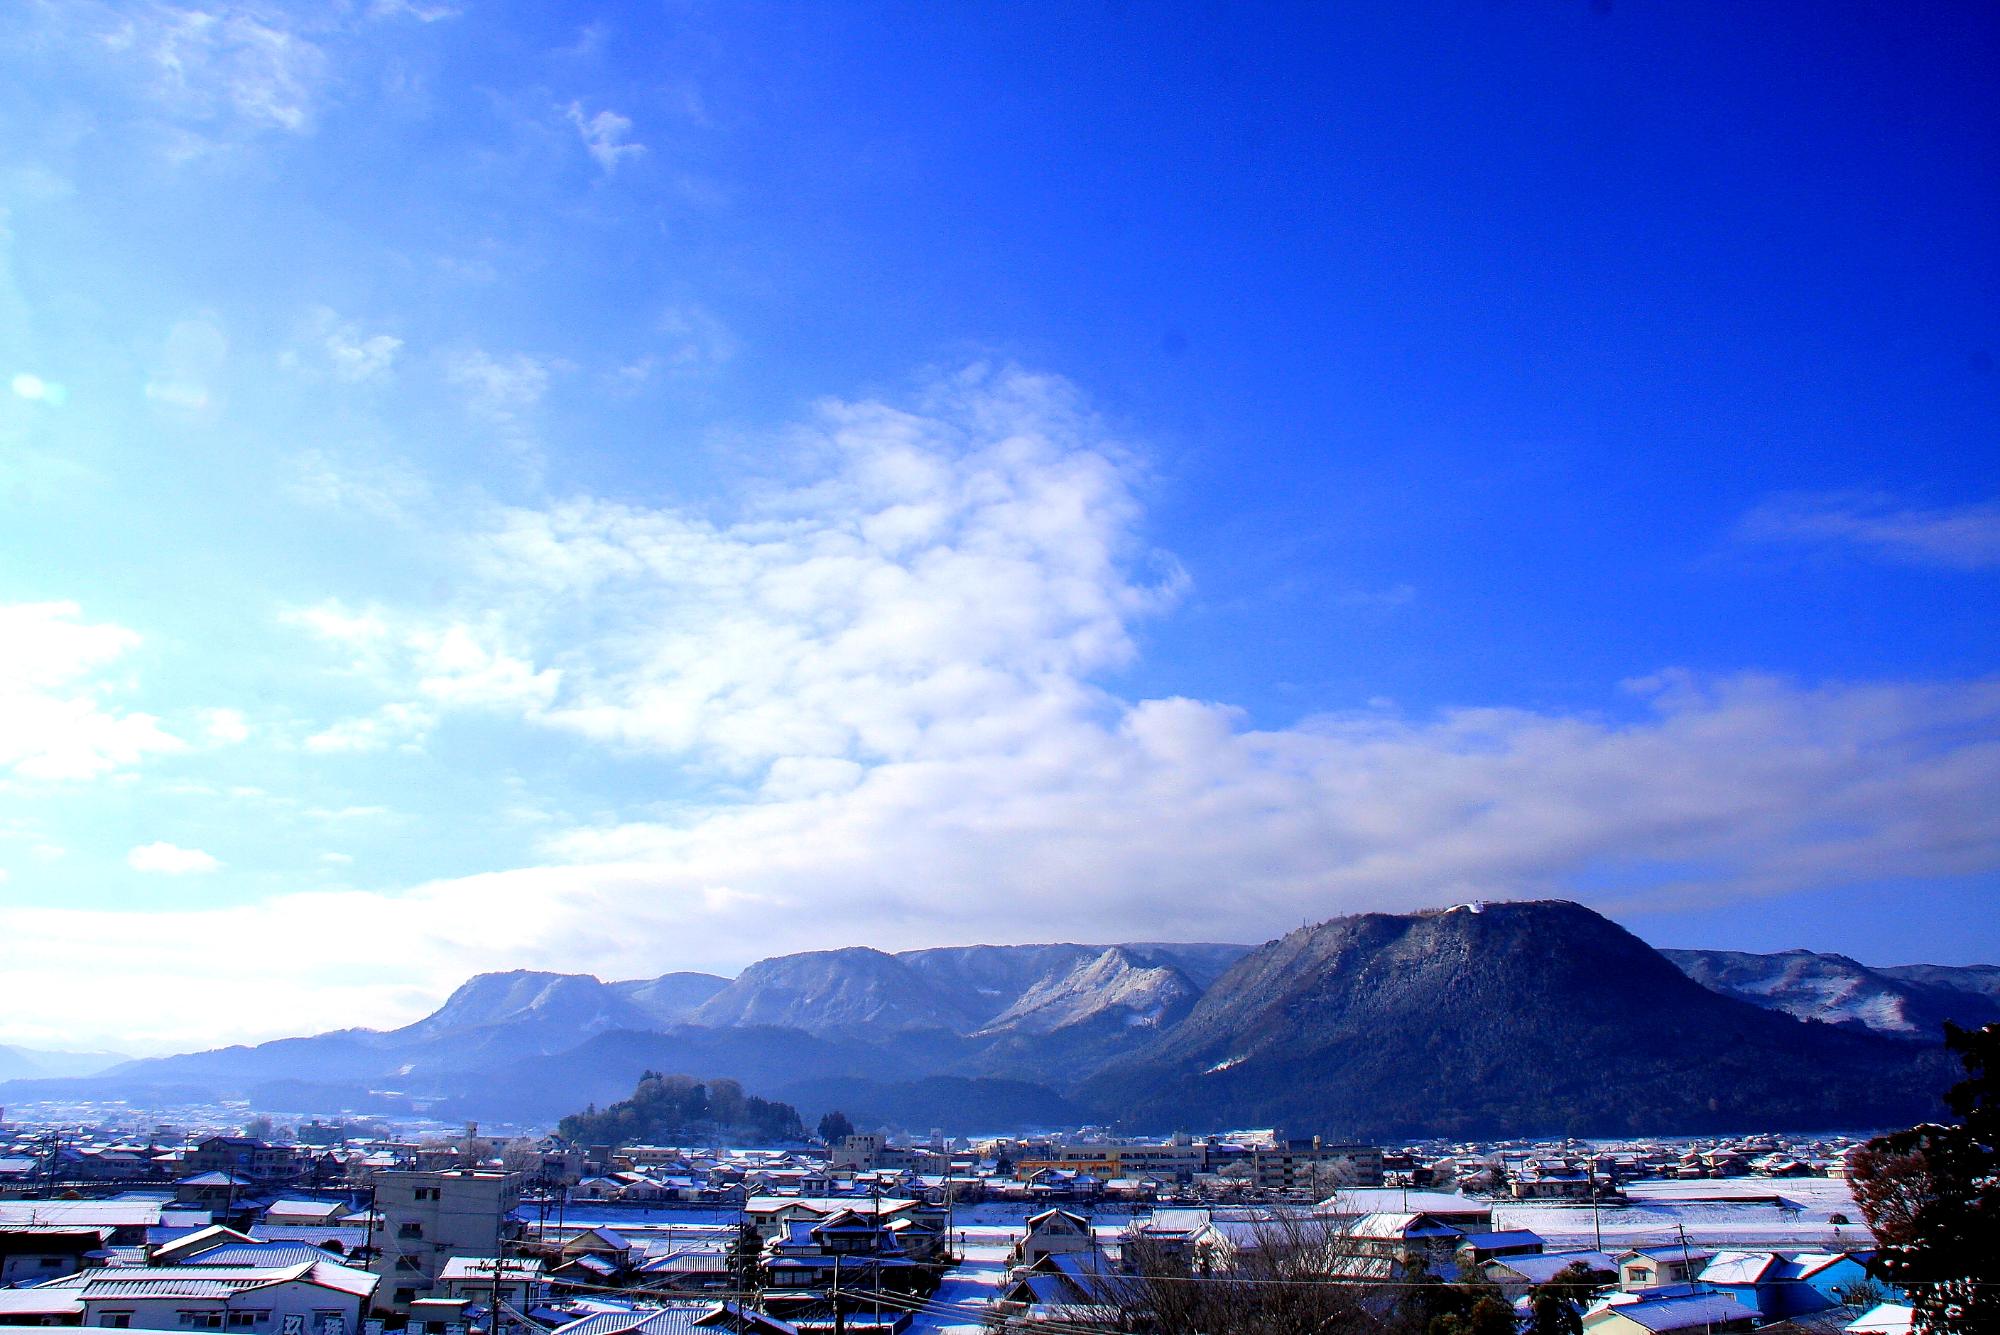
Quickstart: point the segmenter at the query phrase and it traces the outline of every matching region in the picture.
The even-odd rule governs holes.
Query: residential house
[[[1727,1250],[1718,1252],[1699,1274],[1701,1284],[1734,1296],[1757,1311],[1762,1318],[1772,1321],[1819,1311],[1848,1303],[1849,1299],[1895,1297],[1901,1294],[1884,1294],[1883,1287],[1869,1276],[1865,1263],[1872,1253],[1785,1253],[1770,1251]]]
[[[1680,1243],[1627,1250],[1619,1255],[1618,1262],[1620,1290],[1627,1293],[1639,1292],[1647,1289],[1691,1283],[1715,1254],[1712,1250]]]
[[[1463,1235],[1455,1247],[1455,1259],[1461,1267],[1476,1268],[1495,1257],[1540,1253],[1544,1248],[1544,1238],[1530,1230],[1506,1230]]]
[[[292,1182],[299,1177],[306,1158],[297,1147],[274,1145],[253,1137],[216,1135],[199,1142],[186,1156],[184,1167],[189,1174],[229,1172],[262,1185]]]
[[[109,1258],[99,1230],[46,1226],[14,1226],[0,1229],[0,1286],[30,1285],[75,1274]]]
[[[1555,1252],[1513,1253],[1488,1259],[1481,1267],[1481,1272],[1488,1282],[1495,1284],[1509,1301],[1522,1297],[1532,1288],[1547,1283],[1572,1266],[1580,1264],[1600,1277],[1604,1286],[1615,1285],[1618,1268],[1616,1260],[1608,1253],[1595,1250],[1575,1250]]]
[[[1617,1295],[1583,1314],[1583,1335],[1672,1335],[1699,1330],[1706,1335],[1726,1335],[1750,1331],[1758,1322],[1757,1312],[1727,1294],[1698,1292],[1677,1292],[1659,1297],[1630,1294]]]
[[[1070,1329],[1079,1324],[1097,1324],[1114,1330],[1119,1327],[1135,1283],[1100,1251],[1094,1251],[1047,1253],[1030,1266],[1017,1270],[999,1288],[993,1310],[994,1319],[1010,1327],[1057,1321]]]
[[[919,1264],[903,1252],[897,1237],[874,1216],[846,1210],[816,1221],[799,1219],[788,1222],[785,1233],[768,1244],[762,1262],[769,1279],[765,1293],[766,1305],[775,1315],[796,1321],[831,1318],[837,1309],[843,1316],[881,1306],[871,1295],[908,1293],[916,1287]]]
[[[1098,1244],[1088,1216],[1057,1208],[1046,1210],[1027,1218],[1025,1235],[1012,1248],[1011,1259],[1016,1266],[1031,1267],[1042,1257],[1054,1253],[1075,1253],[1095,1250]]]
[[[437,1276],[436,1293],[443,1297],[466,1300],[484,1307],[490,1307],[496,1295],[499,1301],[520,1311],[549,1299],[551,1289],[544,1263],[537,1259],[454,1256],[444,1263]]]
[[[83,1325],[96,1328],[233,1331],[249,1335],[349,1335],[360,1330],[365,1308],[380,1279],[370,1273],[327,1260],[275,1267],[176,1266],[172,1267],[115,1267],[90,1270],[58,1284],[74,1288],[84,1308]]]

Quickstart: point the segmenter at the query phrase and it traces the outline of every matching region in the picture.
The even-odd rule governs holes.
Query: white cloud
[[[434,711],[415,703],[393,702],[384,705],[369,715],[343,720],[306,737],[303,744],[307,751],[318,754],[348,754],[374,752],[394,747],[406,750],[418,750],[437,720]]]
[[[245,714],[240,710],[229,708],[212,708],[201,711],[205,739],[212,745],[223,746],[243,743],[250,738],[252,731]]]
[[[791,485],[764,489],[732,520],[578,498],[546,509],[508,509],[470,551],[490,605],[511,608],[510,635],[563,668],[561,693],[535,717],[603,743],[693,756],[741,773],[786,756],[886,760],[943,748],[988,746],[1057,712],[1103,705],[1084,679],[1133,656],[1128,621],[1171,606],[1182,581],[1176,566],[1151,556],[1132,532],[1139,513],[1131,462],[1101,441],[1068,387],[1050,378],[981,372],[939,389],[927,415],[871,404],[826,404],[816,425],[792,442],[805,473]],[[1159,572],[1148,580],[1131,573],[1151,560]]]
[[[323,642],[343,650],[352,671],[400,693],[415,694],[442,708],[507,707],[531,716],[546,708],[554,698],[562,675],[558,668],[539,668],[507,647],[508,632],[498,615],[438,622],[395,616],[378,607],[355,611],[334,600],[314,607],[288,610],[280,620],[305,630]]]
[[[1889,495],[1875,492],[1821,492],[1776,497],[1751,511],[1740,523],[1738,533],[1744,540],[1798,545],[1859,547],[1897,562],[1973,570],[2000,567],[2000,502],[1929,508],[1908,505]]]
[[[295,346],[283,353],[280,360],[287,366],[344,383],[357,385],[386,379],[404,342],[388,333],[366,333],[357,322],[342,319],[335,310],[322,306],[309,313]]]
[[[123,711],[110,702],[117,688],[100,674],[140,645],[139,633],[115,624],[84,622],[80,607],[72,602],[0,604],[0,769],[31,780],[86,780],[135,766],[148,756],[184,749],[185,743],[165,730],[152,714]]]
[[[167,842],[161,841],[135,847],[128,852],[126,861],[131,868],[140,872],[173,876],[214,872],[222,865],[214,856],[200,849],[183,848]]]
[[[564,115],[576,129],[587,152],[607,174],[613,173],[623,160],[643,154],[647,147],[641,143],[627,141],[634,124],[629,118],[607,109],[587,116],[580,101],[572,101],[564,110]]]

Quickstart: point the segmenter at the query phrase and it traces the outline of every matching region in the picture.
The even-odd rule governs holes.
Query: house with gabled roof
[[[1618,1256],[1619,1288],[1628,1293],[1691,1282],[1714,1256],[1714,1251],[1682,1242],[1627,1250]]]
[[[1079,1213],[1061,1208],[1051,1208],[1028,1217],[1024,1235],[1012,1248],[1011,1259],[1016,1266],[1032,1267],[1041,1257],[1055,1253],[1075,1253],[1096,1250],[1097,1240],[1089,1218]]]
[[[1677,1292],[1661,1297],[1638,1294],[1619,1294],[1592,1308],[1582,1316],[1585,1335],[1675,1335],[1700,1330],[1706,1335],[1730,1335],[1751,1330],[1758,1322],[1758,1313],[1730,1295],[1709,1291]]]
[[[381,1279],[369,1272],[327,1260],[282,1266],[180,1266],[106,1267],[86,1271],[59,1284],[74,1289],[84,1311],[83,1325],[100,1328],[133,1328],[153,1330],[229,1330],[251,1335],[351,1335],[359,1331],[368,1303]]]

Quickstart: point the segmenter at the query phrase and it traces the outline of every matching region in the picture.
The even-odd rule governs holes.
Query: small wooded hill
[[[632,1095],[600,1111],[593,1106],[561,1118],[559,1133],[578,1145],[674,1144],[713,1138],[739,1144],[778,1144],[804,1141],[805,1130],[795,1107],[746,1094],[734,1079],[702,1081],[683,1075],[665,1075],[648,1070],[642,1074]]]
[[[1302,928],[1249,954],[1219,979],[1181,1024],[1082,1083],[1074,1097],[1101,1108],[1122,1108],[1134,1129],[1264,1125],[1375,1137],[1406,1135],[1603,1134],[1860,1127],[1905,1123],[1930,1114],[1950,1075],[1940,1052],[1771,1012],[1703,988],[1635,936],[1587,909],[1567,902],[1531,902],[1408,915],[1366,914]]]

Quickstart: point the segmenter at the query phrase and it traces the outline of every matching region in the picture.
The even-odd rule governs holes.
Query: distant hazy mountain
[[[0,1080],[28,1078],[88,1076],[110,1068],[129,1059],[119,1054],[38,1050],[14,1046],[0,1045]]]
[[[2000,967],[1907,966],[1876,970],[1842,955],[1796,950],[1767,954],[1706,950],[1665,950],[1660,952],[1696,981],[1712,990],[1801,1018],[1832,1024],[1853,1024],[1893,1037],[1930,1040],[1940,1037],[1945,1019],[1974,1027],[2000,1019]]]
[[[1675,963],[1581,906],[1557,903],[1336,919],[1263,945],[1150,943],[965,946],[889,953],[857,946],[761,960],[733,980],[696,972],[609,983],[588,975],[522,971],[475,976],[430,1015],[397,1031],[351,1030],[118,1064],[86,1079],[57,1079],[38,1053],[33,1066],[0,1062],[0,1104],[39,1098],[241,1099],[278,1113],[395,1112],[421,1107],[443,1117],[547,1122],[586,1103],[625,1098],[642,1069],[739,1079],[751,1092],[792,1101],[811,1119],[833,1105],[860,1119],[971,1132],[1099,1119],[1152,1128],[1279,1124],[1299,1133],[1682,1130],[1883,1125],[1929,1112],[1931,1091],[1950,1081],[1927,1037],[1947,1013],[1969,1023],[2000,1011],[2000,969],[1868,968],[1836,956],[1674,952]],[[1900,1036],[1895,1043],[1864,1031],[1866,1023]]]
[[[1902,980],[1987,997],[2000,1003],[2000,965],[1945,966],[1917,964],[1878,968],[1876,972]]]
[[[1645,943],[1581,905],[1542,901],[1408,915],[1363,914],[1303,928],[1250,953],[1212,986],[1186,1019],[1134,1054],[1113,1060],[1075,1095],[1095,1107],[1125,1109],[1132,1125],[1153,1128],[1276,1124],[1293,1129],[1361,1135],[1667,1132],[1782,1126],[1804,1129],[1903,1123],[1930,1112],[1948,1075],[1935,1053],[1868,1034],[1809,1024],[1723,996],[1696,984]]]

